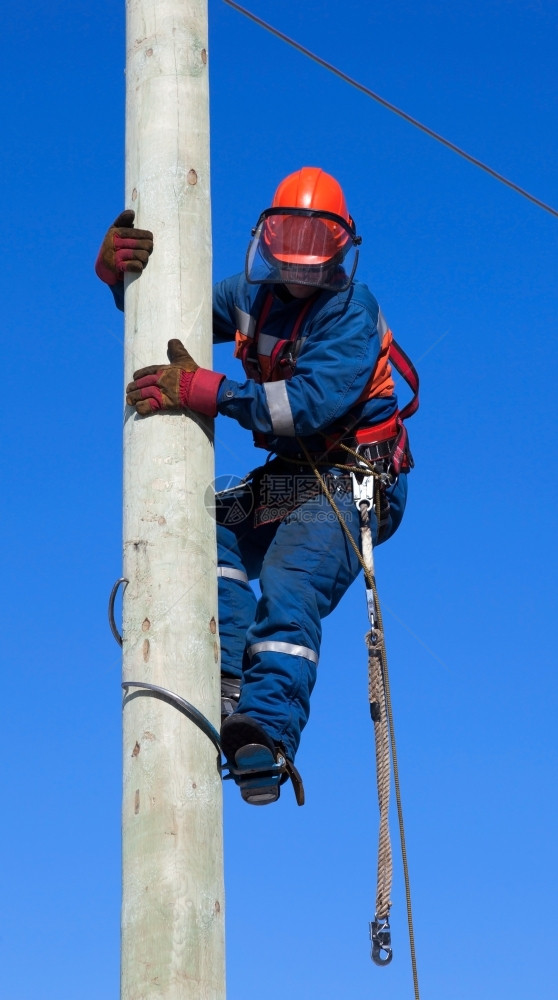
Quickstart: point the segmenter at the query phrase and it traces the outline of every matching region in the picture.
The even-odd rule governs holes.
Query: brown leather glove
[[[179,339],[174,339],[168,342],[168,351],[169,365],[150,366],[134,372],[134,381],[128,384],[126,391],[126,402],[135,407],[138,414],[145,416],[160,410],[179,409],[189,409],[213,418],[217,413],[217,401],[220,387],[225,375],[198,366]]]
[[[199,368],[179,339],[169,340],[167,352],[170,364],[149,366],[134,372],[134,380],[126,387],[126,403],[135,406],[139,415],[147,415],[160,409],[182,409],[188,406],[188,390],[194,374]]]
[[[105,235],[96,260],[95,270],[99,278],[109,285],[114,285],[123,280],[123,272],[134,273],[141,273],[147,264],[153,248],[153,232],[132,228],[136,212],[132,210],[125,210],[116,219]]]

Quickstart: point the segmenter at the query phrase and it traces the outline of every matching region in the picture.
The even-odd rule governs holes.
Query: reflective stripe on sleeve
[[[301,656],[309,660],[314,663],[318,663],[318,654],[308,647],[277,641],[265,641],[248,646],[247,653],[250,658],[257,653],[262,652],[277,652],[295,656]]]
[[[379,310],[377,324],[378,331],[381,345],[383,339],[389,328],[384,316],[381,310]]]
[[[272,335],[260,333],[257,343],[258,354],[268,357],[272,354],[273,350],[276,346],[280,338]]]
[[[219,577],[228,578],[244,582],[249,582],[249,578],[245,572],[224,566],[219,566],[217,569],[217,576]]]
[[[264,388],[269,409],[273,432],[280,436],[295,437],[296,433],[291,409],[287,393],[287,386],[285,381],[264,383]]]
[[[253,338],[256,325],[256,319],[250,314],[242,310],[237,305],[235,308],[237,323],[237,327],[240,333],[251,338]]]

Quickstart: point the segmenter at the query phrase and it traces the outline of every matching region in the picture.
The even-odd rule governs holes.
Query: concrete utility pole
[[[224,996],[224,906],[221,792],[215,749],[208,738],[172,706],[151,695],[129,689],[123,707],[123,807],[122,1000],[222,1000]],[[201,366],[211,367],[211,270],[207,24],[207,0],[127,0],[126,207],[135,208],[137,227],[154,230],[155,249],[145,273],[126,287],[125,381],[144,365],[166,362],[167,340],[180,337]],[[214,477],[211,421],[180,414],[141,418],[127,407],[124,434],[124,575],[129,581],[123,600],[123,680],[149,682],[169,689],[191,702],[218,728],[220,693],[214,522],[204,508],[204,492]]]

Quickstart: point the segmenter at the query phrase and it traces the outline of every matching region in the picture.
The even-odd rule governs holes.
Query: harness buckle
[[[374,468],[374,477],[379,480],[380,484],[384,487],[391,486],[397,478],[397,474],[392,460],[393,456],[392,451],[387,442],[381,442],[374,446],[368,445],[358,445],[356,451],[362,455]]]

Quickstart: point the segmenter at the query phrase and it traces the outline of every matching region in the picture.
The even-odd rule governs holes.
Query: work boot
[[[235,711],[238,705],[240,695],[241,679],[230,675],[221,675],[221,723]]]
[[[286,765],[286,757],[262,727],[250,716],[237,713],[228,716],[221,725],[221,743],[223,752],[227,759],[231,775],[240,788],[242,797],[246,802],[256,805],[264,805],[276,801],[279,796],[279,784]]]

